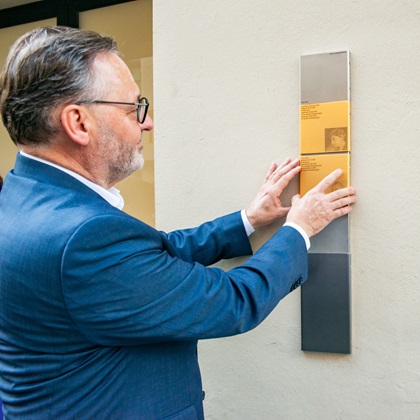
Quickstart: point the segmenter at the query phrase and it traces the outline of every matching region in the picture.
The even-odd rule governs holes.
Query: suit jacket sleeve
[[[203,224],[197,228],[180,230],[172,232],[168,234],[162,233],[170,243],[166,243],[168,251],[173,253],[183,260],[191,262],[197,262],[206,266],[221,260],[246,255],[252,255],[252,250],[239,212],[234,213]]]
[[[198,229],[165,235],[124,214],[96,216],[83,223],[69,240],[62,256],[61,275],[63,296],[69,315],[83,334],[93,342],[103,345],[116,346],[135,345],[161,341],[202,339],[232,335],[247,331],[258,325],[272,310],[282,298],[307,277],[307,254],[304,240],[294,228],[283,227],[244,264],[226,272],[218,268],[206,268],[204,264],[251,251],[242,226],[238,222],[239,213],[215,221]]]

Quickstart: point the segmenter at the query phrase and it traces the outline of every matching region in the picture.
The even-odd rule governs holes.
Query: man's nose
[[[143,131],[150,131],[154,128],[154,124],[152,119],[151,119],[149,115],[147,115],[145,121],[141,124],[140,124],[142,132]]]

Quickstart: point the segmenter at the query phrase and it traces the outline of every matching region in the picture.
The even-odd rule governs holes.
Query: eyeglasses
[[[137,103],[131,102],[120,102],[101,100],[88,100],[76,102],[77,105],[88,104],[97,104],[95,103],[104,104],[128,105],[137,106],[136,113],[137,111],[137,117],[139,124],[143,124],[146,118],[149,106],[149,102],[147,98],[141,97]]]

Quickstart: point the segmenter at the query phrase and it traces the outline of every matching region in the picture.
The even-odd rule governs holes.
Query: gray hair
[[[59,130],[52,117],[54,110],[59,106],[74,102],[85,100],[98,90],[99,84],[94,82],[93,63],[97,54],[110,52],[118,54],[116,43],[112,38],[101,35],[95,32],[64,27],[46,27],[33,30],[19,38],[10,49],[4,68],[0,76],[0,110],[4,124],[15,144],[35,146],[48,143],[50,138]]]

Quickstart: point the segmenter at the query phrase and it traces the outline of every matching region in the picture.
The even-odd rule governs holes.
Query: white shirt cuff
[[[283,226],[288,226],[295,229],[296,230],[300,233],[305,241],[307,251],[310,247],[310,240],[308,236],[304,230],[298,225],[294,223],[290,222],[286,222]],[[245,210],[241,210],[241,215],[244,227],[248,236],[250,236],[255,230],[252,226],[247,217],[246,212]]]
[[[255,230],[252,226],[247,217],[246,212],[247,211],[243,210],[241,211],[241,215],[244,227],[248,236],[250,236]]]

